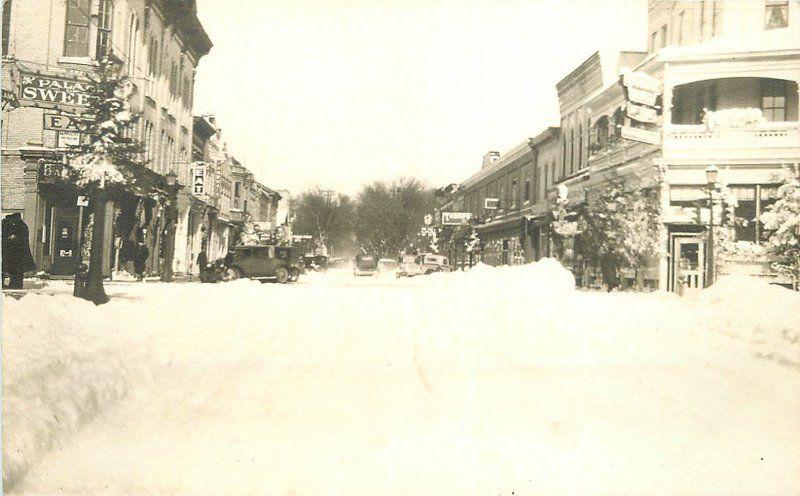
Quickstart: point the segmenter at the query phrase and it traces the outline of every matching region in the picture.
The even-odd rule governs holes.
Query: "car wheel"
[[[239,279],[243,277],[243,273],[241,269],[237,267],[231,267],[226,270],[224,279],[227,281],[231,281]]]
[[[428,269],[425,273],[425,275],[429,275],[433,273],[435,271],[431,269]]]
[[[279,267],[276,271],[276,281],[281,284],[285,284],[289,281],[290,277],[289,271],[284,267]]]

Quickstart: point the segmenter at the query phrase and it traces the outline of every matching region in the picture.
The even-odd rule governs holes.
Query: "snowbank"
[[[101,411],[127,394],[134,379],[142,373],[138,366],[146,352],[133,336],[123,336],[114,315],[104,308],[95,308],[94,304],[66,295],[44,295],[30,294],[18,301],[12,298],[3,298],[3,481],[6,488],[13,487],[33,463],[44,453],[53,449],[91,420]]]
[[[764,358],[772,359],[784,364],[789,364],[800,369],[800,293],[769,283],[762,278],[736,274],[722,277],[713,285],[702,292],[697,299],[698,308],[708,320],[708,329],[746,340],[755,345],[757,353]]]
[[[218,284],[113,283],[106,287],[113,300],[100,308],[67,294],[72,287],[55,281],[48,289],[56,295],[30,294],[19,300],[3,298],[4,485],[11,494],[420,494],[436,492],[451,494],[646,494],[733,493],[785,494],[800,484],[800,475],[785,470],[797,457],[799,371],[760,358],[797,356],[797,294],[750,279],[723,279],[692,301],[672,295],[575,291],[573,275],[552,259],[524,266],[495,268],[479,265],[470,270],[405,279],[355,278],[346,269],[308,274],[292,285],[265,284],[244,280]],[[750,311],[753,301],[769,301],[769,311]]]

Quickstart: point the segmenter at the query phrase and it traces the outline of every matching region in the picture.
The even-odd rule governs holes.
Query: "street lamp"
[[[177,175],[173,170],[164,175],[168,193],[166,214],[167,228],[164,243],[164,265],[161,277],[161,282],[172,282],[173,276],[173,272],[172,268],[174,255],[175,228],[177,213],[177,191],[179,187],[177,184]]]
[[[717,182],[718,174],[718,169],[714,164],[705,169],[708,189],[709,213],[709,220],[707,258],[707,277],[706,286],[713,285],[715,273],[714,260],[714,199],[713,197]]]

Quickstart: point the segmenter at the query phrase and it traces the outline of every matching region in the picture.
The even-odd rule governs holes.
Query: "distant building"
[[[195,263],[200,252],[204,251],[209,261],[226,256],[230,242],[230,229],[232,225],[230,215],[232,184],[225,144],[222,137],[222,131],[217,126],[216,119],[212,116],[195,116],[193,132],[193,159],[190,188],[191,202],[190,218],[188,224],[185,255],[187,262]],[[191,271],[196,272],[196,266]]]

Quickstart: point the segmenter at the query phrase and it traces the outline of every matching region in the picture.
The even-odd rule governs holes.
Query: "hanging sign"
[[[649,106],[656,106],[657,95],[656,93],[650,92],[637,88],[630,87],[632,88],[628,88],[628,101],[634,102]]]
[[[650,131],[638,128],[623,126],[621,129],[622,138],[656,145],[660,145],[660,136],[658,132],[654,131]]]
[[[79,120],[77,116],[62,114],[43,114],[44,124],[44,130],[69,131],[79,131],[78,124]]]
[[[88,196],[82,196],[82,195],[77,197],[77,200],[76,205],[80,207],[88,207],[89,203],[89,201]]]
[[[660,91],[660,83],[658,79],[646,73],[638,71],[633,71],[627,72],[623,75],[623,84],[630,89],[631,88],[637,88],[652,93],[658,94]]]
[[[657,118],[657,114],[655,109],[631,103],[626,104],[626,110],[628,117],[640,122],[655,123]]]
[[[60,163],[40,161],[39,177],[39,181],[45,183],[51,183],[60,180],[64,175],[65,170],[64,165]]]
[[[193,193],[197,195],[203,195],[205,192],[205,176],[206,170],[204,166],[202,167],[195,167],[193,170],[192,179],[193,189]]]
[[[81,142],[81,133],[74,131],[59,131],[58,134],[58,148],[75,147],[80,146]]]
[[[660,93],[660,84],[659,80],[643,72],[628,72],[623,75],[622,84],[626,87],[629,101],[638,103],[649,106],[655,106],[657,97]]]
[[[466,212],[442,212],[442,225],[461,225],[469,221],[472,217],[472,213]]]
[[[497,198],[486,198],[484,202],[484,208],[487,210],[495,210],[499,208],[499,199]]]
[[[73,79],[36,74],[21,73],[19,101],[40,102],[46,104],[80,107],[89,107],[89,101],[88,93],[89,83]]]

